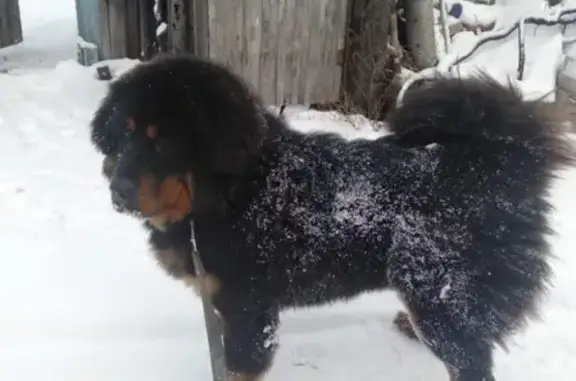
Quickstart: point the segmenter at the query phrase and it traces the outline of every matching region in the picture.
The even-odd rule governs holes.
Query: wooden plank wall
[[[340,93],[341,71],[339,60],[344,44],[349,0],[168,0],[168,50],[175,52],[190,52],[224,62],[249,82],[268,104],[296,103],[301,104],[336,101]],[[154,0],[98,0],[101,32],[100,48],[104,59],[127,57],[132,58],[150,58],[141,54],[144,48],[150,45],[150,37],[143,37],[143,9],[149,9]]]
[[[197,42],[194,50],[201,50],[212,58],[225,62],[255,87],[266,103],[279,105],[283,103],[304,104],[318,102],[337,101],[340,89],[341,68],[337,59],[344,45],[348,5],[348,0],[209,0],[207,4],[209,38],[203,40],[209,47],[202,46]],[[203,16],[194,13],[195,19]]]
[[[23,36],[20,13],[18,0],[0,0],[0,48],[7,47],[22,42]]]
[[[140,58],[146,59],[151,57],[154,53],[155,25],[154,17],[152,12],[154,5],[154,0],[99,0],[99,11],[101,34],[100,48],[104,59],[127,58],[137,59]]]

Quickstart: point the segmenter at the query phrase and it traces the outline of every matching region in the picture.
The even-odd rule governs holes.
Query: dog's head
[[[103,173],[109,180],[112,201],[117,210],[142,216],[159,229],[183,219],[193,211],[203,207],[202,203],[216,197],[225,198],[233,181],[247,175],[258,156],[265,133],[266,124],[261,103],[240,78],[218,64],[187,56],[160,56],[150,62],[139,64],[112,83],[107,94],[97,110],[91,123],[91,139],[98,150],[104,154]]]

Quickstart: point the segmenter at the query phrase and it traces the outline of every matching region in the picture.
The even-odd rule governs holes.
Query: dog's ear
[[[91,140],[105,154],[120,149],[126,136],[126,122],[129,117],[139,125],[156,125],[163,136],[173,138],[173,143],[181,146],[194,164],[206,174],[241,176],[258,156],[266,128],[265,110],[260,100],[245,81],[223,65],[189,56],[170,55],[157,57],[149,62],[141,63],[111,83],[107,94],[95,114],[91,124]]]
[[[121,141],[125,134],[126,122],[128,117],[121,102],[122,98],[121,88],[115,83],[111,83],[108,88],[108,92],[99,105],[90,123],[90,138],[93,145],[102,153],[106,155],[113,153],[118,152]]]
[[[134,74],[134,81],[142,81],[146,77],[145,84],[138,93],[138,114],[146,115],[141,118],[157,125],[160,130],[172,130],[170,135],[179,139],[186,139],[186,147],[194,161],[202,170],[216,174],[242,175],[259,154],[266,129],[265,109],[261,101],[252,89],[250,85],[228,68],[215,62],[186,57],[172,57],[165,60],[159,59],[146,66],[141,67],[142,76]]]
[[[201,109],[202,126],[197,126],[193,128],[201,134],[199,149],[203,151],[200,158],[210,171],[223,174],[238,175],[242,174],[245,170],[259,154],[266,127],[266,121],[263,110],[258,99],[246,88],[242,88],[240,84],[230,83],[221,89],[223,96],[213,99],[207,97],[202,100],[204,105]]]

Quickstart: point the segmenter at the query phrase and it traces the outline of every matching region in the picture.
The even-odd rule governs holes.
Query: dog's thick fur
[[[390,122],[392,134],[378,139],[349,141],[330,133],[302,134],[291,129],[269,112],[242,80],[220,65],[186,56],[166,56],[138,65],[113,83],[92,120],[92,141],[106,157],[105,168],[117,207],[146,216],[151,246],[168,273],[191,284],[197,282],[190,254],[189,220],[193,218],[198,248],[209,278],[211,296],[226,325],[225,347],[231,380],[256,380],[268,370],[277,346],[275,338],[279,312],[285,308],[314,305],[351,298],[365,291],[390,289],[396,291],[405,303],[414,333],[447,367],[454,381],[492,381],[492,349],[536,314],[536,303],[550,281],[549,250],[545,234],[549,233],[547,193],[556,170],[575,163],[570,145],[539,116],[536,105],[524,103],[516,92],[484,79],[439,79],[427,87],[409,92]],[[176,199],[191,196],[191,206]]]

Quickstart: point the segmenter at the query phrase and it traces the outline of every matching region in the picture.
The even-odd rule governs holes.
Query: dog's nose
[[[116,205],[120,207],[126,208],[130,207],[131,200],[135,197],[136,187],[135,183],[125,178],[117,178],[111,183],[110,188],[112,198],[112,202]]]

